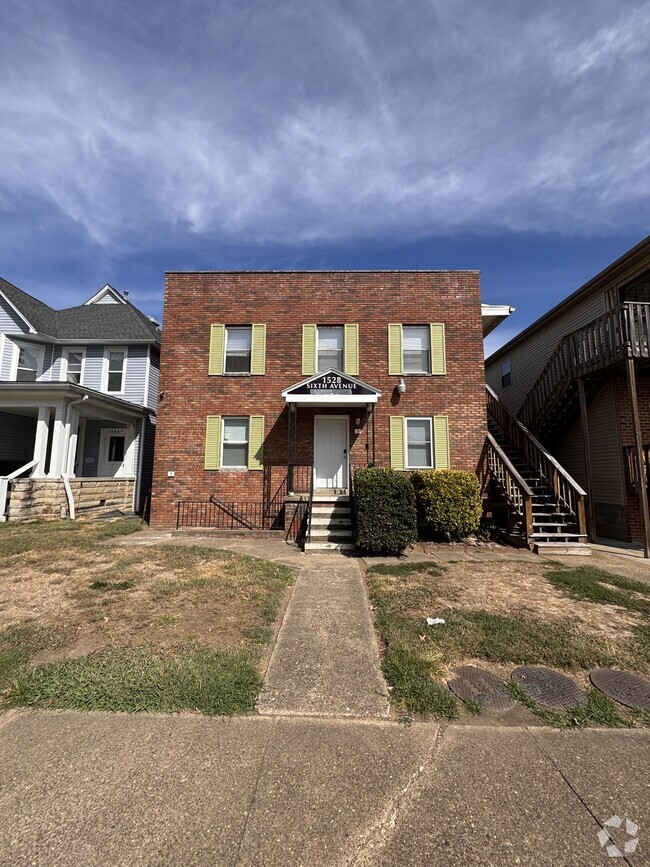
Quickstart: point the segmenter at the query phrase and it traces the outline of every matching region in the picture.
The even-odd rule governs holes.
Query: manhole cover
[[[504,687],[503,683],[497,676],[490,672],[474,666],[462,666],[454,670],[455,678],[447,683],[449,687],[462,701],[472,701],[477,703],[487,710],[496,711],[506,711],[515,706],[515,702]]]
[[[548,709],[555,710],[572,710],[578,706],[586,704],[586,694],[575,682],[565,675],[550,668],[542,666],[521,666],[513,671],[511,677],[514,682],[522,687],[534,702]]]
[[[611,669],[600,669],[590,672],[590,679],[594,686],[606,695],[624,705],[634,709],[650,711],[650,681],[633,673]]]

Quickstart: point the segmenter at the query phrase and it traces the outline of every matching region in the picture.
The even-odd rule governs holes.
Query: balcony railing
[[[606,369],[628,357],[650,358],[650,304],[637,302],[626,302],[562,338],[523,403],[518,414],[519,418],[527,428],[537,431],[544,418],[550,415],[573,381]]]

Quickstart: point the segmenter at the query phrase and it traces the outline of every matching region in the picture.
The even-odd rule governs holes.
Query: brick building
[[[152,526],[201,525],[289,529],[297,504],[312,492],[316,501],[348,497],[350,469],[373,464],[406,470],[418,467],[450,467],[476,472],[485,440],[486,426],[483,337],[510,313],[510,308],[481,305],[479,272],[246,272],[168,273],[166,279],[160,404],[152,502]]]

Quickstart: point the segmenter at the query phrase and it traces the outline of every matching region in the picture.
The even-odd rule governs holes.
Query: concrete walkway
[[[0,716],[0,866],[50,865],[228,867],[272,867],[356,865],[451,867],[518,865],[569,867],[619,864],[650,865],[650,730],[561,732],[540,728],[414,724],[409,728],[393,721],[268,717],[226,719],[93,713],[20,711]],[[637,852],[625,860],[606,857],[597,840],[605,822],[616,814],[640,826]]]
[[[389,712],[388,689],[381,673],[379,654],[359,565],[356,560],[337,555],[310,555],[304,558],[269,664],[263,689],[258,701],[260,714],[375,717],[387,717]]]

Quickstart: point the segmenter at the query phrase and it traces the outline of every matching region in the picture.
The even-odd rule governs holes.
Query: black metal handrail
[[[354,483],[354,470],[351,460],[349,463],[349,501],[350,509],[351,527],[354,539],[356,535],[356,511],[355,506]]]
[[[307,509],[307,523],[306,542],[311,542],[312,517],[314,490],[314,473],[312,468],[310,483],[309,499]]]
[[[240,527],[253,530],[282,529],[282,517],[284,506],[283,502],[274,512],[268,513],[264,502],[233,502],[225,503],[220,501],[206,500],[177,501],[177,513],[176,528],[192,528],[235,529]]]

